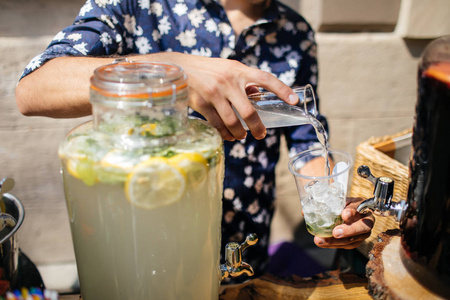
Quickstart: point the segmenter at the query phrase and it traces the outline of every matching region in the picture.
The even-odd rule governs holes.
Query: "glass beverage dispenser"
[[[412,140],[412,152],[409,164],[409,180],[408,195],[406,201],[392,202],[394,181],[386,177],[374,178],[367,166],[361,166],[357,169],[359,175],[369,180],[375,185],[374,198],[366,200],[358,207],[358,211],[363,212],[370,208],[380,215],[393,216],[400,223],[402,248],[401,255],[402,263],[411,275],[417,279],[421,285],[442,297],[450,300],[450,151],[450,117],[450,35],[437,39],[429,44],[422,55],[418,72],[418,94]]]
[[[187,78],[182,69],[174,65],[142,62],[120,62],[98,68],[91,79],[91,101],[93,108],[93,121],[81,125],[72,130],[60,145],[59,154],[62,161],[62,173],[82,295],[84,300],[169,299],[217,299],[221,276],[219,265],[221,229],[223,167],[224,163],[221,137],[218,132],[204,121],[188,118],[188,95]]]
[[[423,284],[438,292],[443,296],[450,299],[450,150],[450,39],[450,35],[433,41],[426,49],[419,64],[418,81],[418,100],[416,106],[416,114],[415,123],[413,128],[412,153],[409,166],[410,172],[410,181],[407,200],[408,208],[406,216],[401,225],[404,254],[403,260],[408,269],[415,273],[422,280]],[[418,265],[423,267],[429,272],[419,271]],[[415,264],[409,263],[413,260]]]

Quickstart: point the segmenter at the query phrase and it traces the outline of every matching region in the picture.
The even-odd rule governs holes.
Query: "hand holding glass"
[[[298,105],[290,105],[280,99],[276,94],[266,91],[249,95],[248,98],[260,117],[262,122],[266,128],[275,128],[298,125],[309,124],[311,116],[317,116],[317,109],[315,95],[312,86],[309,84],[304,86],[294,88],[293,90],[299,98],[299,102]],[[247,130],[249,129],[247,125],[236,109],[235,111],[243,126]]]
[[[300,152],[290,159],[289,164],[289,168],[295,179],[302,206],[303,213],[307,229],[312,235],[323,237],[332,237],[332,232],[334,227],[342,223],[341,214],[346,204],[346,195],[349,175],[349,171],[352,165],[352,160],[349,154],[343,151],[334,149],[328,149],[329,160],[333,171],[329,174],[325,174],[329,170],[325,167],[326,161],[323,156],[324,152],[323,148],[318,148]],[[311,159],[316,159],[320,166],[315,165],[314,169],[310,163]]]

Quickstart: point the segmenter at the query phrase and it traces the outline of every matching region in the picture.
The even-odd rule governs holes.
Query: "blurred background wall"
[[[316,30],[319,64],[319,96],[321,100],[321,112],[328,117],[332,147],[344,149],[354,155],[357,145],[372,136],[390,135],[412,126],[416,96],[416,76],[418,59],[425,46],[433,39],[450,33],[450,3],[446,0],[285,0],[284,2],[302,14]],[[57,155],[58,144],[69,130],[89,118],[66,120],[37,117],[24,117],[17,110],[14,95],[14,89],[22,71],[31,59],[45,49],[55,34],[66,25],[72,22],[86,0],[0,0],[0,177],[14,177],[17,186],[10,192],[23,202],[26,212],[25,220],[19,232],[19,246],[38,267],[48,288],[53,288],[62,291],[77,283],[71,238],[59,169],[60,165]],[[284,151],[279,168],[277,211],[273,225],[272,243],[294,240],[294,231],[301,222],[299,201],[296,194],[295,185],[287,168],[287,156]]]
[[[299,0],[286,0],[287,4],[296,9],[308,20],[315,30],[318,47],[319,75],[318,93],[320,100],[320,111],[327,117],[330,128],[330,143],[332,147],[344,149],[355,156],[357,146],[370,138],[391,135],[412,127],[414,119],[417,87],[417,66],[421,53],[431,40],[450,33],[450,2],[445,0]],[[302,221],[301,210],[294,181],[286,167],[288,160],[286,153],[282,153],[281,161],[278,166],[277,197],[276,210],[273,223],[271,240],[273,244],[289,241],[295,242],[299,237],[296,230]],[[312,245],[309,254],[324,258],[331,257],[329,251],[321,251]]]

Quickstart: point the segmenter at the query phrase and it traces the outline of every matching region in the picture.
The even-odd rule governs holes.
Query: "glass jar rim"
[[[302,174],[297,171],[296,163],[303,160],[303,164],[307,163],[304,159],[309,157],[309,159],[323,156],[323,147],[315,147],[310,149],[300,152],[296,154],[290,158],[288,164],[288,168],[293,175],[300,178],[311,180],[318,180],[336,177],[348,172],[353,166],[353,160],[350,154],[344,150],[332,148],[328,148],[328,154],[333,157],[337,155],[341,156],[346,159],[346,168],[340,170],[336,173],[328,175],[322,176],[311,176]]]
[[[184,71],[180,66],[169,63],[161,63],[137,61],[123,61],[102,66],[96,69],[91,79],[91,91],[108,98],[107,102],[126,102],[130,104],[140,105],[145,104],[147,107],[149,101],[153,104],[161,104],[174,103],[178,97],[183,96],[187,91],[187,76]],[[95,98],[90,101],[94,103],[99,102],[103,103],[106,101]]]

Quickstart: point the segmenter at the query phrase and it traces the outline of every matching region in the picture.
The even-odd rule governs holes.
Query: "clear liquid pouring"
[[[275,94],[271,92],[262,92],[249,95],[248,98],[257,112],[262,122],[266,128],[274,128],[298,125],[309,124],[310,122],[310,115],[317,116],[317,109],[315,96],[311,85],[307,85],[303,87],[298,87],[293,89],[299,98],[299,102],[298,105],[290,105],[283,101]],[[248,126],[236,110],[235,111],[245,129],[249,130]]]

